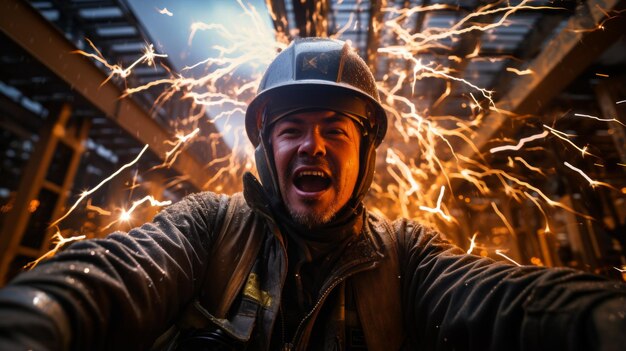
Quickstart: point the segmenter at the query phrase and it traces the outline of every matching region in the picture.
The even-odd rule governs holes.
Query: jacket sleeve
[[[164,210],[148,223],[127,233],[116,232],[103,239],[87,240],[73,244],[68,249],[30,271],[20,274],[4,289],[0,291],[0,349],[12,350],[29,349],[39,350],[146,349],[173,321],[199,288],[213,238],[227,207],[228,197],[205,193],[191,195]]]
[[[439,233],[405,221],[395,223],[399,242],[399,257],[402,274],[402,298],[405,311],[405,323],[415,349],[436,350],[604,350],[621,349],[626,343],[626,285],[620,282],[610,281],[598,276],[563,268],[520,267],[468,254],[443,239]]]

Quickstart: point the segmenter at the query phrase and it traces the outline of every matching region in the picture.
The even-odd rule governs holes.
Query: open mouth
[[[329,188],[331,184],[331,179],[324,172],[320,171],[302,171],[298,172],[294,178],[294,186],[299,190],[306,193],[315,193],[323,191]]]

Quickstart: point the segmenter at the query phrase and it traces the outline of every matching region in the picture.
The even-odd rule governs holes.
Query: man
[[[153,221],[126,233],[114,233],[105,239],[79,242],[32,271],[21,274],[0,293],[0,349],[125,349],[220,350],[240,349],[435,350],[576,350],[621,348],[625,340],[626,288],[623,284],[573,270],[514,266],[467,254],[442,239],[439,234],[403,218],[392,223],[367,212],[362,203],[373,178],[376,148],[385,135],[387,121],[372,76],[363,61],[344,42],[326,39],[301,39],[279,54],[265,74],[259,92],[246,113],[246,130],[253,145],[261,183],[251,173],[244,176],[244,192],[231,197],[210,193],[194,194],[161,212]]]

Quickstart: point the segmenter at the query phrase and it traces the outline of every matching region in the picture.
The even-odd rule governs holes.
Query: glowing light
[[[38,258],[34,261],[30,262],[24,266],[24,269],[31,269],[33,268],[44,259],[54,256],[58,250],[68,243],[75,241],[79,241],[85,239],[86,237],[85,235],[75,236],[67,238],[63,237],[58,229],[57,229],[56,233],[52,237],[52,242],[54,247],[46,253]]]
[[[620,121],[615,118],[609,119],[604,119],[597,117],[589,115],[576,113],[575,116],[588,118],[593,119],[600,121],[607,122],[614,122],[618,123],[623,126],[626,127],[626,125]]]
[[[39,208],[40,202],[38,199],[34,199],[30,201],[28,207],[28,212],[33,213]]]
[[[83,200],[88,196],[98,190],[101,186],[105,184],[124,170],[130,167],[137,162],[148,148],[148,144],[147,143],[134,160],[124,165],[115,172],[95,186],[95,187],[88,191],[83,192],[79,198],[64,215],[50,224],[50,227],[54,226],[60,222],[68,216],[78,205]]]
[[[581,153],[583,157],[587,154],[591,155],[591,154],[587,152],[586,147],[582,148],[581,148],[575,144],[570,140],[569,141],[569,137],[572,137],[572,135],[567,134],[552,128],[546,125],[542,125],[547,129],[550,130],[551,133],[557,137],[565,141],[581,152]]]
[[[538,266],[543,267],[544,265],[540,258],[538,257],[531,257],[530,262],[531,260],[531,264]]]
[[[569,163],[565,161],[564,165],[580,174],[584,178],[588,181],[591,187],[595,187],[601,185],[613,188],[611,185],[603,182],[597,181],[592,179],[580,169],[575,167]]]
[[[119,220],[124,221],[130,221],[131,218],[130,213],[125,210],[123,210],[119,217]]]
[[[453,219],[451,217],[443,212],[441,208],[441,204],[443,197],[445,189],[445,186],[441,186],[439,195],[436,206],[435,208],[432,208],[424,206],[419,206],[419,209],[425,211],[441,215],[441,217],[445,219],[445,220],[449,222]]]
[[[166,15],[172,17],[173,15],[173,13],[168,10],[168,9],[164,7],[163,9],[159,9],[157,8],[158,13]]]
[[[475,247],[476,247],[475,240],[478,234],[476,231],[470,240],[470,246],[467,251],[467,254],[471,254]]]
[[[101,208],[97,206],[92,205],[91,199],[89,199],[87,200],[86,209],[89,210],[94,211],[101,215],[110,216],[111,214],[111,212],[107,210]],[[88,196],[88,195],[89,194],[85,195]]]
[[[530,170],[538,173],[545,176],[544,172],[539,168],[531,165],[526,161],[522,158],[518,156],[517,156],[513,159],[521,163],[525,166]]]
[[[72,51],[72,53],[79,54],[88,57],[90,57],[98,61],[108,68],[110,72],[109,76],[101,84],[101,86],[107,83],[112,78],[117,75],[123,78],[127,78],[131,73],[133,68],[139,64],[144,63],[150,66],[154,65],[154,61],[155,57],[167,57],[167,55],[155,53],[152,43],[144,48],[144,54],[129,66],[126,68],[116,64],[109,64],[102,54],[93,43],[88,38],[84,38],[96,53],[95,55],[81,50]]]
[[[491,205],[494,211],[500,218],[503,222],[509,231],[512,235],[515,235],[515,232],[511,225],[504,215],[499,209],[495,203],[492,200]]]
[[[490,149],[490,153],[494,153],[507,150],[520,150],[523,146],[525,143],[544,138],[548,135],[549,135],[548,131],[544,131],[544,132],[524,138],[520,139],[520,140],[517,145],[513,146],[510,145],[497,147]]]
[[[511,67],[507,67],[506,70],[506,71],[514,73],[519,76],[534,74],[534,73],[535,72],[530,69],[528,69],[521,71]]]
[[[497,249],[495,250],[495,254],[496,254],[504,258],[510,262],[520,267],[522,266],[511,258],[504,254],[507,250],[503,250]]]
[[[186,135],[177,135],[177,141],[173,142],[168,140],[163,143],[169,144],[174,146],[172,149],[166,152],[165,158],[161,166],[170,167],[176,160],[178,156],[183,150],[182,146],[188,141],[194,137],[200,132],[199,128],[193,129],[193,131]]]
[[[526,192],[524,192],[527,198],[531,200],[536,206],[539,210],[540,212],[543,216],[546,224],[545,225],[544,233],[550,233],[551,231],[550,229],[547,215],[545,211],[541,206],[535,197],[530,194]]]
[[[171,204],[171,201],[168,200],[164,201],[160,201],[156,200],[153,196],[148,195],[139,200],[133,202],[132,206],[127,210],[122,211],[122,215],[119,217],[127,218],[123,220],[127,220],[130,219],[130,216],[138,206],[146,202],[150,202],[151,206],[167,206]]]
[[[626,100],[619,100],[621,101],[617,101],[616,104],[619,104],[626,103]]]

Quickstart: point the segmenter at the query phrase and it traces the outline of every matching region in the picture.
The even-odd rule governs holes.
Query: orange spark
[[[475,240],[478,234],[476,231],[470,240],[470,246],[467,251],[467,254],[471,254],[474,249],[476,245],[475,244]]]
[[[534,71],[530,70],[532,69],[528,69],[521,71],[514,68],[508,67],[507,66],[506,71],[514,73],[519,76],[534,74]]]
[[[120,220],[125,221],[130,221],[131,215],[138,206],[146,202],[150,202],[151,206],[167,206],[171,204],[171,201],[168,200],[164,201],[160,201],[156,200],[153,196],[148,195],[141,199],[133,202],[132,206],[127,210],[122,210],[122,214],[120,216]]]
[[[521,149],[522,146],[528,142],[539,139],[545,138],[549,133],[545,130],[544,132],[524,138],[520,139],[520,140],[517,145],[513,146],[510,145],[497,147],[490,149],[490,153],[494,153],[506,150],[517,150]]]
[[[199,133],[200,129],[198,127],[190,133],[186,135],[177,135],[177,142],[174,142],[167,140],[163,142],[175,146],[170,150],[165,153],[165,158],[161,166],[170,167],[174,163],[178,156],[182,151],[182,146],[189,140],[194,137]]]
[[[526,192],[524,192],[527,198],[531,200],[541,212],[544,218],[546,225],[545,230],[544,228],[544,233],[548,233],[551,232],[548,221],[548,218],[546,213],[539,203],[535,197],[530,194]]]
[[[109,64],[91,40],[85,37],[85,39],[96,53],[95,55],[81,50],[72,51],[72,53],[79,54],[84,56],[93,58],[101,63],[110,70],[110,74],[101,84],[101,86],[107,83],[110,79],[116,75],[118,75],[123,78],[127,78],[131,73],[133,68],[140,63],[144,63],[150,66],[154,65],[154,57],[167,57],[167,55],[155,53],[153,45],[152,43],[144,48],[144,54],[134,62],[130,66],[126,68],[116,64]]]
[[[435,208],[431,208],[426,206],[419,206],[419,209],[425,211],[432,213],[439,214],[447,221],[449,222],[453,219],[451,217],[443,212],[441,208],[441,204],[443,197],[445,189],[445,186],[441,186],[439,195],[436,206]]]
[[[492,200],[491,205],[494,211],[500,218],[503,222],[511,234],[515,236],[515,232],[511,225],[504,215],[499,209],[495,203]]]
[[[536,172],[544,176],[546,175],[544,173],[540,168],[532,166],[526,161],[523,158],[519,157],[515,157],[514,160],[518,161],[532,171]]]
[[[480,46],[481,45],[477,44],[474,49],[473,52],[465,56],[466,59],[478,57],[478,55],[480,51]]]
[[[504,254],[507,250],[503,250],[497,249],[496,251],[495,249],[495,254],[496,254],[504,258],[510,262],[520,267],[522,266],[511,258]]]
[[[66,244],[73,241],[79,241],[85,239],[86,237],[85,235],[75,236],[67,238],[63,237],[58,229],[57,229],[56,233],[52,236],[52,242],[55,246],[50,250],[46,253],[34,261],[30,262],[23,267],[25,269],[31,269],[33,268],[44,259],[54,256],[58,251],[61,248]]]
[[[580,174],[584,178],[588,181],[591,187],[594,188],[597,186],[601,185],[613,188],[610,184],[598,181],[592,179],[580,169],[575,167],[569,163],[565,161],[564,165]]]
[[[86,209],[94,211],[101,215],[111,216],[111,212],[103,209],[97,206],[92,205],[91,200],[91,198],[87,200]]]
[[[128,163],[124,165],[119,169],[108,177],[102,181],[95,187],[88,191],[83,192],[79,198],[63,216],[51,223],[49,227],[54,226],[64,219],[76,208],[78,204],[88,196],[96,191],[103,185],[109,181],[120,173],[125,169],[130,167],[137,162],[148,148],[149,144],[146,144],[135,159]]]
[[[593,156],[593,155],[587,152],[586,147],[582,148],[581,148],[572,142],[569,138],[570,137],[575,136],[573,135],[567,134],[552,128],[546,125],[543,125],[543,127],[549,129],[552,134],[561,139],[565,141],[581,152],[583,157],[587,154]]]
[[[594,116],[583,114],[576,113],[575,116],[588,118],[593,119],[600,121],[607,122],[614,122],[618,123],[623,126],[626,127],[626,125],[620,121],[615,118],[609,119],[604,119]]]

